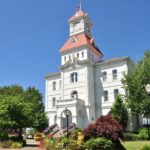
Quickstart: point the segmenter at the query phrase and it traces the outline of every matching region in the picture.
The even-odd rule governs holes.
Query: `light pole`
[[[148,95],[150,98],[150,84],[147,84],[145,88]],[[147,118],[147,122],[148,132],[148,136],[150,140],[150,138],[149,125],[148,121],[150,119],[148,118]]]
[[[67,123],[66,121],[67,125],[67,139],[69,139],[68,129],[69,125],[69,111],[66,106],[65,113],[66,119]]]

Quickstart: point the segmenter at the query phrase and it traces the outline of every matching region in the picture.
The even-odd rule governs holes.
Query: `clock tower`
[[[69,20],[70,28],[70,36],[77,34],[82,33],[82,32],[86,34],[90,37],[92,36],[91,31],[92,23],[90,19],[88,17],[87,13],[84,13],[81,9],[77,11],[76,11],[75,15],[70,18]]]

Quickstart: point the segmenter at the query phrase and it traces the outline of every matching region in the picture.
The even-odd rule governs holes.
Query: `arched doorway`
[[[78,98],[78,92],[77,91],[73,91],[71,94],[71,98]]]
[[[67,115],[68,117],[68,124],[69,126],[72,122],[72,114],[70,110],[66,109],[62,112],[61,117],[61,128],[63,128],[67,127]]]

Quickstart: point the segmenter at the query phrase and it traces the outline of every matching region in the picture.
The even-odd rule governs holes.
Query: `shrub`
[[[140,140],[140,138],[138,134],[129,133],[125,133],[124,136],[124,140],[127,141],[135,141]]]
[[[139,150],[150,150],[150,145],[145,145]]]
[[[36,141],[40,141],[42,138],[43,137],[42,133],[36,133],[34,136],[34,140]]]
[[[0,141],[3,141],[8,139],[8,134],[6,132],[0,131]]]
[[[86,128],[85,128],[83,132],[85,137],[85,140],[89,139],[93,137],[104,137],[109,139],[114,140],[122,139],[123,135],[123,128],[116,119],[115,119],[109,115],[105,116],[101,116],[101,117],[97,119],[96,123],[92,124],[91,124]]]
[[[1,147],[4,148],[10,148],[13,142],[10,140],[6,140],[8,141],[2,141],[1,143]]]
[[[14,149],[18,148],[22,148],[23,147],[23,143],[19,142],[14,142],[11,144],[11,148],[15,148]]]
[[[103,138],[93,138],[89,140],[85,143],[85,148],[91,150],[114,150],[114,145],[111,140],[110,140]]]
[[[138,130],[140,131],[139,132],[138,135],[141,141],[142,140],[148,140],[149,139],[148,134],[147,128],[142,128]]]
[[[86,141],[87,140],[89,139],[97,136],[96,131],[96,127],[95,123],[92,123],[88,125],[88,127],[83,130],[83,133]]]

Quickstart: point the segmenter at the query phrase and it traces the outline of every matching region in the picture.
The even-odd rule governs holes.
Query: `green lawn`
[[[132,142],[128,141],[130,142],[123,142],[122,144],[125,146],[126,150],[140,150],[141,147],[146,144],[146,145],[150,145],[150,141],[130,141]]]

